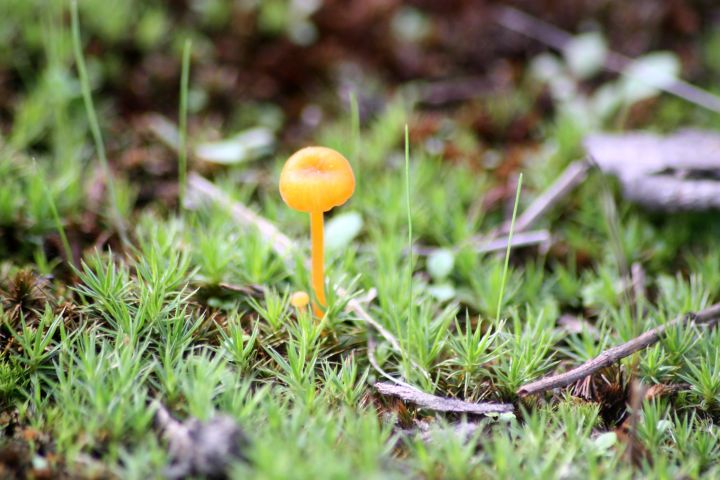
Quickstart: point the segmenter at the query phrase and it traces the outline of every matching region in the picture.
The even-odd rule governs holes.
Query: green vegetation
[[[271,153],[228,165],[209,164],[187,150],[213,136],[206,125],[191,117],[207,113],[202,90],[193,86],[189,57],[205,55],[209,35],[172,28],[169,10],[152,2],[87,0],[69,26],[69,3],[52,2],[40,12],[38,1],[6,2],[0,8],[0,63],[20,73],[23,83],[0,137],[0,472],[52,472],[80,478],[160,478],[169,458],[165,442],[153,426],[155,399],[179,418],[209,419],[221,411],[233,417],[250,438],[247,460],[232,465],[233,478],[691,478],[720,476],[720,330],[692,326],[672,329],[660,342],[624,359],[582,384],[522,399],[515,394],[521,385],[553,372],[566,370],[677,316],[720,301],[720,218],[715,212],[693,215],[651,214],[626,202],[612,181],[596,172],[538,222],[554,236],[549,250],[535,246],[480,253],[474,237],[513,221],[581,152],[582,129],[563,108],[541,120],[538,139],[508,175],[497,148],[480,148],[467,125],[451,120],[428,135],[420,126],[426,118],[409,88],[362,122],[356,94],[313,134],[312,142],[337,149],[350,159],[358,181],[353,198],[327,221],[361,218],[358,233],[336,239],[326,254],[327,283],[350,291],[345,298],[328,291],[328,310],[321,320],[289,306],[291,292],[312,290],[303,255],[282,258],[260,231],[238,222],[225,206],[193,197],[184,172],[201,171],[233,199],[251,207],[307,250],[307,215],[287,209],[277,191],[278,172],[295,145],[281,143]],[[172,47],[183,79],[179,153],[154,138],[142,144],[170,164],[174,199],[143,193],[166,184],[146,172],[143,178],[120,160],[131,132],[118,133],[118,105],[100,89],[118,82],[120,63],[113,53],[89,55],[84,66],[81,36],[109,47],[128,42],[149,56],[160,42]],[[372,383],[385,380],[370,362],[370,353],[381,370],[428,393],[467,401],[513,402],[515,413],[474,417],[436,413],[378,395]],[[662,96],[649,107],[660,113],[648,129],[673,130],[690,118],[707,125],[706,111]],[[492,96],[476,100],[501,127],[533,106],[531,87],[505,103]],[[294,35],[283,1],[258,5],[265,35]],[[251,105],[221,132],[229,136],[250,125],[272,125],[272,106]],[[212,30],[227,15],[225,1],[195,2],[202,31]],[[345,306],[353,297],[399,341],[400,353]],[[646,275],[644,294],[629,297],[626,268],[639,263]],[[641,384],[666,393],[633,398],[633,387]],[[21,467],[5,461],[2,452],[21,449]],[[426,257],[419,245],[444,251],[442,258]],[[584,319],[571,328],[559,321],[563,314]],[[628,112],[617,111],[601,126],[608,127]],[[491,198],[494,187],[506,190],[499,200]],[[177,203],[177,195],[187,196],[187,208]]]

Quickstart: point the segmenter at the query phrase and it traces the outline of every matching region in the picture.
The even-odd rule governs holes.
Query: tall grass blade
[[[360,126],[359,107],[356,92],[351,90],[349,99],[350,101],[351,125],[351,132],[353,147],[352,158],[356,161],[358,160],[358,156],[360,152]]]
[[[50,209],[56,229],[60,237],[62,246],[68,263],[71,267],[74,263],[74,256],[70,245],[53,197],[50,192],[49,188],[45,188],[44,191],[48,205]],[[35,171],[38,170],[34,160],[33,161]]]
[[[512,240],[521,192],[523,175],[524,174],[520,173],[517,185],[516,194],[508,237],[508,241],[505,258],[499,296],[496,317],[496,321],[499,322],[504,300],[504,294],[509,266],[509,259],[511,250]]]
[[[407,123],[405,129],[405,189],[408,230],[408,264],[409,286],[410,305],[409,310],[409,323],[411,323],[414,305],[413,290],[413,236],[411,212],[410,183],[410,164],[409,141],[409,131]]]
[[[73,46],[74,54],[80,80],[82,93],[90,127],[101,167],[106,178],[114,223],[123,244],[129,245],[125,223],[121,216],[114,183],[107,158],[104,144],[91,93],[91,88],[83,53],[80,34],[79,19],[77,0],[71,0],[71,15]]]
[[[179,157],[178,173],[179,203],[181,208],[185,198],[187,171],[187,128],[188,106],[188,98],[190,62],[192,43],[189,39],[185,41],[182,57],[181,83],[180,88],[179,123],[179,143],[178,147]]]

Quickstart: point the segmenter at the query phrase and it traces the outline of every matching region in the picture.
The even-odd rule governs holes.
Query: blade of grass
[[[189,84],[190,60],[192,44],[191,39],[185,40],[182,57],[179,115],[179,143],[178,147],[179,155],[178,176],[179,198],[179,205],[182,206],[185,197],[187,172],[187,114],[188,107],[187,103]]]
[[[410,328],[413,323],[414,296],[413,287],[413,234],[411,212],[410,183],[410,156],[409,129],[407,124],[405,124],[405,190],[408,230],[408,250],[409,254],[408,259],[409,300],[408,315],[408,320],[406,323],[406,338],[410,339]],[[430,381],[429,373],[424,369],[418,370]],[[408,357],[411,364],[416,365],[414,361]]]
[[[50,193],[49,188],[45,188],[44,191],[53,219],[55,226],[60,237],[67,263],[72,266],[74,263],[74,258],[72,250],[66,235],[66,233],[57,209],[54,199]],[[33,163],[34,171],[38,172],[38,169],[35,161],[33,158]]]
[[[356,162],[360,149],[360,126],[359,109],[356,92],[352,91],[351,90],[349,98],[350,102],[351,124],[351,133],[353,145],[353,153],[352,157]]]
[[[612,188],[605,176],[599,175],[601,194],[602,210],[609,237],[611,250],[617,264],[618,272],[623,281],[632,282],[631,272],[628,263],[628,257],[625,252],[622,240],[622,227],[616,203],[613,195]],[[621,298],[627,306],[632,307],[634,301],[628,289],[623,289]],[[635,309],[633,313],[638,319],[641,313]]]
[[[104,144],[91,93],[91,88],[85,62],[81,43],[77,0],[71,0],[71,15],[73,46],[74,54],[90,129],[92,134],[100,164],[106,178],[114,223],[123,244],[129,245],[125,224],[120,213],[115,187],[107,158]]]
[[[405,124],[405,190],[408,230],[408,250],[409,254],[408,261],[409,289],[410,304],[409,313],[409,319],[408,326],[411,322],[413,313],[413,245],[412,237],[413,233],[412,228],[411,207],[410,188],[410,165],[409,142],[409,132],[408,125]]]
[[[508,237],[508,241],[504,264],[501,284],[496,316],[496,321],[499,321],[504,298],[504,292],[506,284],[509,265],[509,260],[512,243],[512,239],[518,208],[522,185],[523,174],[521,172],[518,179],[515,202],[514,203],[513,212]]]

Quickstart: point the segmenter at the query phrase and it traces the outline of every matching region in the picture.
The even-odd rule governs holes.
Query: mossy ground
[[[115,97],[100,89],[93,92],[113,165],[117,210],[128,228],[129,245],[118,236],[103,174],[98,168],[73,63],[66,7],[61,1],[39,14],[35,2],[11,3],[0,25],[9,45],[25,45],[26,57],[0,46],[0,56],[18,91],[0,137],[0,285],[3,321],[0,333],[0,470],[4,475],[82,478],[149,478],[160,475],[168,459],[165,444],[153,427],[153,399],[161,400],[175,416],[207,419],[219,411],[233,416],[249,436],[248,462],[237,462],[231,473],[235,478],[550,478],[713,477],[719,475],[720,331],[695,328],[674,329],[658,344],[631,356],[577,386],[521,400],[515,393],[523,383],[571,367],[681,314],[720,301],[720,218],[717,213],[669,214],[647,212],[624,201],[613,180],[595,172],[537,223],[552,234],[551,246],[513,249],[506,276],[504,252],[478,253],[470,239],[506,223],[512,210],[517,173],[524,174],[520,213],[573,161],[582,157],[582,129],[559,112],[537,115],[539,91],[505,92],[506,103],[491,94],[448,114],[423,109],[413,88],[403,90],[358,117],[351,105],[324,98],[333,112],[308,134],[278,133],[271,153],[231,166],[211,165],[190,156],[190,169],[205,174],[230,197],[255,209],[301,246],[297,258],[281,258],[259,231],[238,223],[226,207],[195,200],[179,207],[176,154],[147,132],[145,117],[128,121]],[[330,294],[327,318],[319,321],[288,306],[289,294],[310,288],[307,270],[308,218],[284,206],[275,185],[283,162],[301,141],[337,148],[351,160],[358,181],[353,199],[327,216],[343,234],[359,225],[356,235],[336,237],[325,256],[329,284],[340,284],[361,299],[373,291],[365,309],[398,339],[399,353],[356,316],[343,311],[346,300]],[[93,53],[92,46],[116,46],[133,35],[130,49],[150,58],[159,31],[169,32],[170,13],[160,6],[143,9],[136,29],[128,33],[138,2],[125,2],[113,18],[94,0],[81,8],[89,42],[90,81],[116,93],[123,57]],[[381,378],[368,360],[368,341],[375,343],[374,355],[381,369],[427,392],[472,401],[512,402],[516,413],[478,418],[435,414],[378,394],[372,385]],[[195,75],[190,90],[190,145],[255,124],[275,125],[277,110],[270,102],[219,108]],[[711,125],[712,115],[670,97],[645,101],[625,121],[656,130]],[[221,2],[199,2],[202,28],[194,33],[194,62],[203,73],[204,52],[221,16],[209,7]],[[478,141],[470,109],[482,109],[486,131],[507,132],[532,123],[529,138]],[[642,295],[628,295],[627,271],[636,264],[646,273]],[[404,124],[410,128],[409,192],[405,189]],[[418,253],[420,245],[454,252],[432,259]],[[637,385],[656,386],[643,400],[631,394]],[[408,193],[414,254],[408,255]],[[59,233],[57,217],[73,253],[69,260]],[[181,33],[172,44],[179,60]],[[232,119],[220,126],[218,111]]]

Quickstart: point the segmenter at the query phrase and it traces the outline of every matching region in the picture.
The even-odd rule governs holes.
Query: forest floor
[[[574,9],[540,9],[539,2],[512,2],[533,16],[490,2],[327,1],[315,11],[310,2],[130,1],[83,0],[76,18],[69,3],[32,1],[0,4],[0,478],[179,478],[223,473],[232,478],[688,478],[720,476],[720,331],[720,217],[716,211],[674,213],[644,208],[627,200],[618,181],[589,162],[584,142],[594,132],[648,130],[663,135],[685,128],[717,129],[717,112],[665,84],[651,86],[602,68],[609,48],[645,62],[646,72],[674,72],[715,94],[720,92],[711,82],[720,72],[720,30],[711,28],[719,8],[686,2],[611,2]],[[353,198],[326,215],[326,310],[320,318],[289,303],[294,292],[310,292],[308,217],[285,206],[277,188],[280,170],[291,153],[308,143],[334,148],[348,157],[357,179]],[[557,28],[586,34],[565,38]]]

